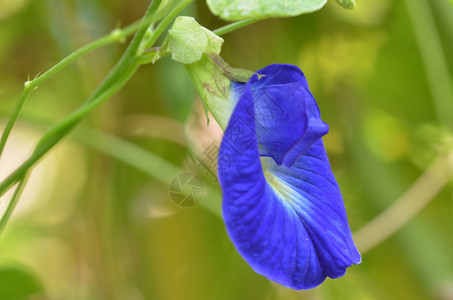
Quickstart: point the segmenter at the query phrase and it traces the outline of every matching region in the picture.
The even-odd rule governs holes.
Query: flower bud
[[[223,39],[219,37],[212,32],[198,24],[192,17],[178,17],[169,33],[169,47],[173,59],[179,62],[184,63],[191,79],[204,104],[206,112],[210,111],[223,130],[226,128],[229,119],[237,101],[235,94],[231,89],[231,82],[247,82],[254,72],[243,69],[230,67],[219,55]]]

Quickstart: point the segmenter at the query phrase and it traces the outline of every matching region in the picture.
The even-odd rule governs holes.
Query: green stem
[[[229,33],[238,29],[249,25],[259,21],[263,19],[264,18],[252,18],[254,19],[249,19],[236,22],[232,23],[217,29],[212,32],[215,33],[215,34],[220,36]]]
[[[139,66],[137,58],[137,52],[140,47],[141,42],[146,32],[152,21],[152,15],[157,9],[162,0],[154,0],[151,4],[147,12],[141,22],[139,28],[125,53],[104,81],[88,100],[80,108],[70,115],[50,128],[46,134],[41,138],[30,157],[4,180],[0,184],[0,196],[20,179],[20,177],[24,174],[54,146],[76,126],[79,121],[83,119],[89,112],[101,104],[120,89],[128,80],[132,76]],[[166,27],[170,24],[171,20],[168,16],[174,17],[187,5],[194,0],[185,0],[175,7],[163,21],[153,33],[152,41],[155,42]]]
[[[389,237],[402,227],[426,206],[434,197],[449,181],[453,173],[453,151],[447,155],[440,155],[402,196],[384,211],[364,226],[354,233],[354,239],[358,248],[361,253],[368,251]]]
[[[189,4],[195,0],[183,0],[166,16],[156,28],[153,33],[153,35],[147,43],[148,43],[147,47],[146,48],[152,47],[159,37],[162,34],[166,27],[170,25],[170,24],[177,15]]]
[[[84,116],[92,110],[101,104],[115,93],[124,85],[137,69],[138,65],[133,65],[120,79],[117,84],[106,89],[92,101],[88,102],[70,115],[49,129],[39,141],[30,157],[6,178],[0,183],[0,196],[16,183],[17,183],[24,174],[35,164],[54,146],[73,129]]]
[[[27,81],[21,96],[14,109],[5,127],[0,140],[0,156],[2,155],[5,145],[13,127],[24,105],[26,100],[32,91],[33,91],[46,81],[56,74],[75,60],[85,54],[103,46],[118,42],[123,42],[125,38],[135,32],[139,26],[140,22],[138,21],[122,29],[115,29],[108,35],[100,38],[84,46],[73,52],[43,74],[30,81]]]
[[[8,204],[4,214],[3,215],[0,220],[0,234],[2,233],[14,210],[23,190],[28,179],[28,178],[24,173],[24,175],[20,180],[16,189],[13,195]]]
[[[153,32],[153,36],[146,40],[146,44],[141,45],[140,49],[147,49],[151,47],[157,41],[158,37],[162,34],[166,27],[170,25],[173,20],[180,12],[180,11],[194,0],[184,0],[177,5],[159,24]],[[170,53],[167,48],[168,39],[166,38],[163,43],[161,47],[157,49],[153,49],[152,51],[147,51],[143,50],[138,53],[138,63],[141,64],[155,63],[155,61],[169,54]]]
[[[151,26],[155,12],[157,11],[162,1],[163,0],[155,0],[150,3],[147,11],[141,21],[139,27],[134,36],[128,47],[118,62],[113,68],[109,74],[106,78],[97,89],[86,102],[87,103],[94,101],[105,89],[115,84],[115,83],[122,75],[131,64],[136,64],[137,53],[149,27]],[[139,66],[137,63],[137,68]]]

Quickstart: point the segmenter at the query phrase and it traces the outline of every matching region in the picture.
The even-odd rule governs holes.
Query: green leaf
[[[194,63],[201,59],[203,53],[213,53],[217,54],[220,53],[221,46],[224,40],[207,29],[198,24],[195,19],[191,17],[181,16],[176,19],[172,28],[169,32],[169,47],[173,60],[186,64]]]
[[[39,280],[25,267],[13,265],[9,266],[0,266],[0,299],[18,300],[21,299],[29,299],[29,296],[42,292],[43,288]]]
[[[207,3],[211,11],[218,16],[225,20],[234,21],[252,18],[279,17],[295,16],[306,13],[310,13],[319,10],[324,6],[327,0],[250,0],[246,1],[240,0],[207,0]]]
[[[336,0],[337,3],[341,6],[346,9],[351,9],[355,8],[355,1],[353,0]]]

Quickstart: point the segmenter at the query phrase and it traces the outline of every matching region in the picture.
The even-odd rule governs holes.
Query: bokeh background
[[[450,173],[445,173],[447,183],[423,209],[387,239],[363,250],[363,263],[349,268],[344,277],[326,282],[311,291],[293,291],[280,286],[255,273],[240,256],[227,236],[219,210],[221,193],[215,178],[196,164],[204,150],[220,141],[221,133],[213,123],[207,128],[202,108],[183,66],[166,57],[155,64],[143,66],[122,90],[93,113],[34,169],[10,223],[0,238],[0,299],[129,299],[133,300],[214,299],[396,299],[453,299],[453,205]],[[357,232],[403,195],[435,159],[452,150],[453,90],[453,2],[448,0],[358,0],[354,11],[344,10],[331,0],[322,11],[292,18],[266,20],[226,35],[221,55],[230,65],[256,70],[272,63],[296,64],[305,72],[324,119],[331,126],[325,142],[334,173],[341,187],[352,231]],[[0,129],[4,125],[27,79],[42,73],[74,50],[120,26],[124,26],[141,18],[149,1],[91,0],[0,0]],[[4,177],[27,156],[46,128],[81,105],[115,63],[127,45],[123,44],[104,47],[84,56],[47,82],[31,95],[0,161],[0,179]],[[204,182],[205,192],[200,202],[192,208],[180,208],[170,201],[168,188],[172,178],[184,171],[195,172]],[[204,2],[198,0],[183,12],[194,17],[205,27],[214,29],[226,24],[210,13]],[[376,227],[356,240],[358,247],[387,231],[386,227]],[[410,212],[410,201],[402,211],[401,218]],[[1,198],[0,208],[5,206],[10,193]],[[388,221],[398,223],[398,216]]]

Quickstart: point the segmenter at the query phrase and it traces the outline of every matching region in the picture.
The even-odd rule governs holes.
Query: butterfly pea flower
[[[331,170],[326,152],[321,138],[328,132],[328,125],[322,122],[317,104],[310,91],[304,75],[300,69],[291,65],[271,65],[256,72],[230,67],[219,55],[223,40],[197,23],[193,18],[178,17],[169,33],[169,46],[173,59],[184,64],[193,83],[200,95],[205,107],[218,122],[224,133],[218,156],[218,175],[223,195],[223,215],[228,234],[241,255],[256,272],[285,286],[296,289],[309,289],[321,284],[327,277],[336,278],[343,275],[349,266],[360,263],[361,257],[354,245],[339,187]]]
[[[219,152],[218,174],[223,196],[223,215],[228,233],[239,253],[256,272],[285,286],[296,289],[309,289],[321,284],[327,277],[336,278],[343,276],[348,267],[361,262],[361,257],[354,244],[340,190],[334,176],[321,138],[328,132],[328,125],[321,120],[319,108],[309,89],[303,73],[296,66],[275,64],[258,71],[245,83],[231,81],[229,98],[235,105],[225,130]]]

